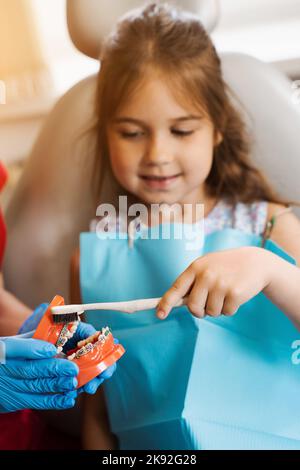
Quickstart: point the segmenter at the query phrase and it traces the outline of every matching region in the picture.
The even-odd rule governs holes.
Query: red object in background
[[[76,450],[81,449],[81,443],[79,438],[69,436],[64,434],[57,430],[50,427],[44,422],[42,417],[35,410],[24,410],[22,411],[4,414],[0,414],[0,451],[3,450]]]
[[[0,266],[1,268],[5,248],[6,240],[6,228],[2,211],[0,208]],[[0,192],[1,192],[7,180],[7,172],[4,166],[0,160]]]
[[[0,414],[0,450],[34,450],[37,446],[38,433],[34,433],[37,428],[40,434],[41,431],[40,423],[37,416],[30,409],[22,411],[4,414]]]

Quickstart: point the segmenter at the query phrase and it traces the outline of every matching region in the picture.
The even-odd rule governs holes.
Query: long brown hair
[[[223,79],[220,59],[210,38],[198,18],[169,5],[152,3],[140,9],[130,12],[118,22],[115,29],[105,43],[101,55],[101,66],[98,78],[96,106],[96,112],[98,141],[95,164],[95,174],[101,179],[96,182],[99,190],[102,186],[103,182],[108,176],[113,183],[114,178],[110,166],[108,149],[106,139],[106,126],[124,100],[128,98],[146,74],[149,67],[157,69],[162,73],[180,100],[186,100],[205,111],[213,124],[216,133],[218,130],[224,139],[214,149],[212,168],[205,182],[208,195],[234,204],[238,202],[249,203],[262,200],[288,205],[296,202],[283,200],[275,191],[263,175],[250,160],[251,141],[240,113],[233,104],[230,95],[237,99]]]

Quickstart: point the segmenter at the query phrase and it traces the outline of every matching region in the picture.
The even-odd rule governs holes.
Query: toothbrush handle
[[[161,300],[160,296],[159,298],[142,299],[120,302],[94,303],[85,304],[67,305],[63,305],[52,307],[52,314],[67,314],[75,312],[79,314],[83,313],[84,311],[97,310],[111,310],[118,311],[131,314],[132,313],[144,310],[152,309],[156,308]],[[175,306],[176,307],[186,304],[188,297],[186,296],[178,302]]]
[[[129,301],[120,302],[102,303],[88,304],[84,304],[80,307],[85,311],[90,310],[114,310],[123,312],[131,314],[132,313],[144,310],[153,309],[157,307],[161,299],[160,296],[159,298],[141,299]],[[175,306],[176,307],[183,305],[186,305],[188,297],[185,297],[179,301]]]

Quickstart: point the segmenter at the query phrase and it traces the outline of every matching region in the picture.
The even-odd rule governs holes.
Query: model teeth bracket
[[[103,346],[109,334],[111,334],[111,331],[109,327],[104,327],[106,328],[102,328],[102,330],[100,334],[98,332],[91,336],[85,340],[78,342],[77,346],[81,348],[74,353],[72,355],[68,356],[68,360],[70,360],[77,359],[87,354],[93,350],[96,347],[100,345]],[[95,342],[90,342],[93,341],[96,340]]]
[[[69,329],[67,324],[64,325],[61,331],[58,339],[56,343],[57,351],[58,353],[62,352],[63,348],[68,341],[68,340],[72,338],[76,331],[79,323],[79,321],[78,321],[71,323],[71,328]]]

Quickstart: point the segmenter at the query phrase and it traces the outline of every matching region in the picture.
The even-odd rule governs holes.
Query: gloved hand
[[[70,350],[75,348],[78,342],[82,340],[95,333],[96,329],[92,325],[82,322],[80,322],[74,335],[68,342],[65,347],[64,350],[65,353]],[[98,388],[104,381],[112,376],[116,369],[116,363],[101,374],[86,384],[77,391],[80,393],[85,392],[89,394],[95,394]],[[19,331],[19,333],[23,334],[27,332],[35,329],[39,323],[48,305],[44,303],[37,307],[29,318],[24,322]],[[118,343],[117,338],[114,342]]]
[[[28,332],[32,331],[36,329],[44,313],[48,307],[48,303],[43,303],[36,307],[35,309],[31,315],[26,319],[20,328],[18,332],[18,334],[24,334]]]
[[[73,407],[78,393],[76,390],[78,369],[77,365],[67,360],[53,358],[57,353],[56,348],[48,342],[32,339],[26,339],[15,337],[0,339],[0,412],[5,413],[25,409],[64,409]]]

